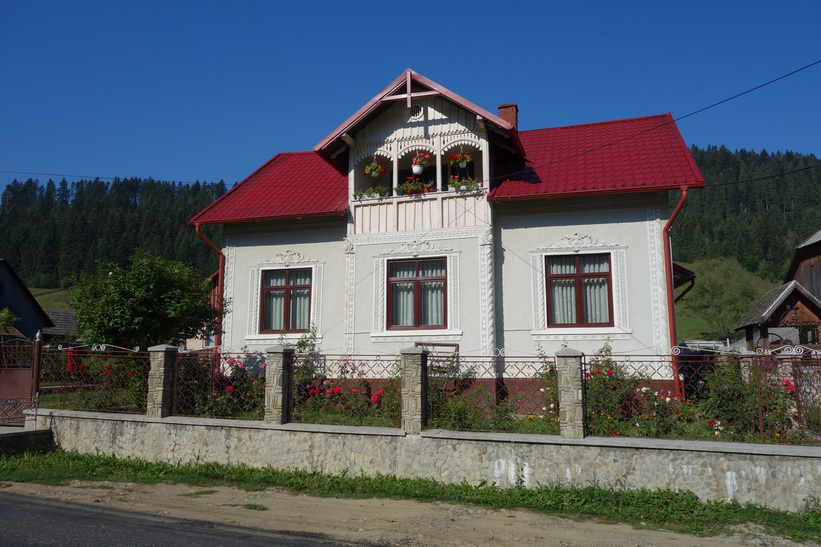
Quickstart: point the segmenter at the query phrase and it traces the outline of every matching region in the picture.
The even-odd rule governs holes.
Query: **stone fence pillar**
[[[174,368],[178,352],[178,347],[169,345],[159,345],[147,348],[150,354],[150,370],[148,376],[148,382],[146,416],[154,418],[163,418],[171,415],[172,411],[174,383]]]
[[[560,433],[562,438],[573,439],[582,439],[585,435],[583,390],[582,379],[582,353],[576,350],[566,348],[561,350],[556,354],[558,379],[560,418]]]
[[[407,434],[418,434],[427,423],[427,363],[428,351],[421,348],[408,348],[400,351],[401,398],[401,427]]]
[[[294,348],[279,345],[266,349],[266,368],[265,404],[264,423],[281,425],[291,422],[293,387],[293,360],[295,352]]]

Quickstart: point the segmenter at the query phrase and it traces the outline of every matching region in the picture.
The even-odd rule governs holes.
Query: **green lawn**
[[[47,309],[55,309],[62,310],[71,309],[67,297],[67,291],[62,289],[34,288],[28,288],[42,308]]]

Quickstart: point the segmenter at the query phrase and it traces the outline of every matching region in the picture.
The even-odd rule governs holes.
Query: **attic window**
[[[410,109],[410,116],[409,121],[419,121],[422,117],[423,110],[422,106],[418,104],[413,104]]]

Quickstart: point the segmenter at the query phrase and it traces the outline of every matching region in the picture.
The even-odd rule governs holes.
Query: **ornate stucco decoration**
[[[416,239],[411,241],[401,243],[398,247],[384,251],[379,255],[386,256],[399,255],[416,257],[421,254],[428,254],[448,252],[453,250],[452,248],[442,247],[435,247],[428,241],[421,241]]]
[[[355,246],[353,242],[350,238],[346,238],[345,241],[345,245],[344,250],[345,254],[351,254],[355,252]]]
[[[275,254],[273,258],[259,262],[259,265],[281,265],[290,266],[291,264],[295,264],[309,262],[316,262],[293,250],[286,250]]]
[[[615,247],[615,243],[599,241],[588,235],[584,235],[576,233],[571,236],[565,236],[558,242],[539,247],[538,250],[568,249],[577,254],[581,249],[586,248]]]

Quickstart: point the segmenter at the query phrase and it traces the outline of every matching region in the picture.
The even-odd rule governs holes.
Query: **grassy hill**
[[[67,291],[62,289],[34,288],[28,288],[42,308],[47,309],[54,309],[65,310],[70,308],[67,297]]]

